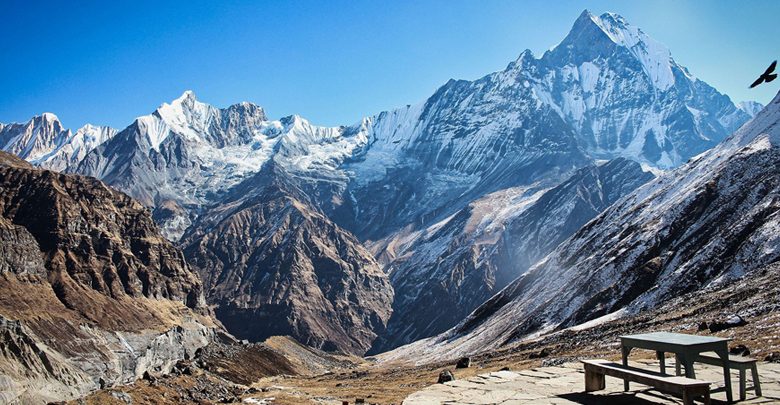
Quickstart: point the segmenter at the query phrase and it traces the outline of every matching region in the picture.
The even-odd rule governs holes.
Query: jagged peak
[[[243,101],[238,103],[230,105],[226,110],[231,111],[235,111],[243,113],[245,112],[254,116],[258,116],[263,122],[268,120],[265,110],[260,106],[254,103],[246,101]]]
[[[293,114],[280,118],[280,122],[285,125],[307,124],[309,124],[307,120],[301,116],[297,114]]]
[[[736,104],[737,108],[749,115],[753,117],[764,108],[764,105],[758,102],[748,100],[750,101],[743,101]]]
[[[186,101],[196,101],[197,99],[196,95],[195,95],[194,91],[190,90],[185,90],[180,97],[179,97],[172,102],[175,103],[182,103]]]
[[[59,118],[53,113],[49,112],[45,112],[39,116],[42,120],[47,121],[53,122],[54,121],[59,121]]]
[[[574,23],[567,37],[560,45],[570,45],[574,44],[583,46],[592,45],[592,43],[588,43],[578,44],[576,40],[581,38],[590,41],[596,39],[588,35],[584,36],[581,34],[596,31],[605,34],[602,38],[607,39],[617,45],[628,48],[632,48],[638,44],[648,44],[654,47],[659,47],[668,52],[667,48],[656,41],[643,32],[640,28],[630,24],[626,19],[617,13],[607,12],[597,16],[586,9],[581,14]]]
[[[78,128],[76,132],[84,132],[97,130],[105,127],[99,126],[97,126],[90,123],[86,123],[86,124],[79,128]]]
[[[554,58],[563,63],[571,63],[577,65],[600,57],[608,58],[615,47],[623,48],[641,63],[643,69],[655,87],[665,90],[674,85],[675,79],[672,70],[673,61],[671,57],[671,53],[667,47],[646,34],[639,28],[630,24],[626,19],[618,14],[609,12],[596,16],[586,9],[576,20],[569,33],[561,43],[546,53],[545,57]]]
[[[536,59],[536,58],[533,52],[529,49],[526,49],[522,52],[521,52],[517,59],[516,59],[514,63],[518,65],[522,65],[524,61],[528,60],[532,60]]]

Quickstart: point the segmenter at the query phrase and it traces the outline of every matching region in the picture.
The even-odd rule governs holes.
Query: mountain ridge
[[[597,216],[535,265],[527,274],[519,278],[478,308],[459,324],[443,334],[407,345],[387,354],[387,358],[408,357],[427,359],[457,356],[497,348],[510,343],[600,319],[611,320],[654,308],[667,299],[741,278],[752,270],[779,260],[777,236],[780,222],[777,192],[780,182],[776,170],[780,157],[780,92],[774,100],[753,119],[716,147],[675,170],[640,187]]]

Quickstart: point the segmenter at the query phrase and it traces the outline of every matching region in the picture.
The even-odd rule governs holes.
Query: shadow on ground
[[[653,390],[645,390],[643,391],[622,393],[615,393],[596,395],[584,392],[572,393],[557,395],[558,398],[567,400],[577,404],[588,405],[639,405],[652,404],[656,405],[660,402],[656,400],[650,400],[636,396],[641,393],[645,396],[657,398],[662,401],[669,401],[670,397],[666,394],[662,394]],[[727,402],[711,398],[711,405],[725,405]],[[683,399],[676,398],[681,404]]]

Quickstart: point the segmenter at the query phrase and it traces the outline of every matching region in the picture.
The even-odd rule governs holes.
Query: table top
[[[703,344],[723,342],[727,342],[731,340],[730,338],[724,338],[709,336],[705,336],[665,332],[654,332],[650,333],[620,336],[621,340],[625,339],[674,345],[687,346],[693,346]]]

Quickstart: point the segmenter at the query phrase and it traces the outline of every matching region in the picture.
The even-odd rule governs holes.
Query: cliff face
[[[390,315],[393,292],[389,281],[369,252],[353,237],[311,206],[297,188],[285,179],[285,174],[270,167],[240,186],[227,202],[205,212],[183,241],[184,251],[203,277],[209,302],[215,304],[217,316],[229,331],[239,337],[256,341],[277,335],[289,335],[312,347],[360,354],[365,353],[378,333],[382,332]]]
[[[214,325],[207,311],[200,283],[185,261],[182,253],[160,235],[147,210],[128,196],[108,188],[98,180],[29,168],[4,153],[0,153],[0,331],[0,399],[7,401],[38,402],[71,398],[102,386],[129,382],[151,369],[164,369],[206,344],[214,333]]]

